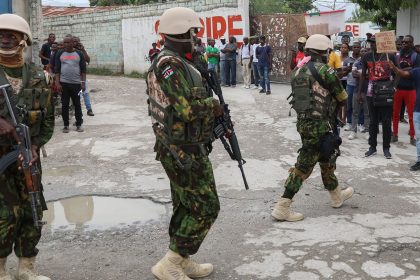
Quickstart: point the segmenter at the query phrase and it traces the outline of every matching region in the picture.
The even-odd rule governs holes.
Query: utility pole
[[[336,6],[336,0],[334,0],[333,3],[333,10],[335,10]]]

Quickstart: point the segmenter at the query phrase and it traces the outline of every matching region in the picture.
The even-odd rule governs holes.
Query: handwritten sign
[[[396,46],[396,42],[395,31],[385,31],[383,32],[375,33],[377,52],[378,53],[396,53],[397,51]]]

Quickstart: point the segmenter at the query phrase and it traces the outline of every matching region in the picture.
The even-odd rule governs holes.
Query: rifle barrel
[[[12,109],[10,101],[7,93],[6,88],[10,86],[9,84],[4,84],[6,85],[1,85],[0,87],[4,96],[6,103],[8,109],[14,126],[17,126],[17,121],[15,117],[13,109]]]
[[[241,161],[237,161],[239,162],[238,168],[239,167],[241,172],[245,187],[246,190],[249,190],[249,188],[245,174],[243,169],[243,165],[242,167],[243,163]]]

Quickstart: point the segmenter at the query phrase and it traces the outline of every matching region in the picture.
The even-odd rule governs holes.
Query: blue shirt
[[[261,66],[269,66],[270,64],[269,58],[269,54],[271,54],[271,47],[267,45],[261,46],[260,44],[256,49],[256,55],[258,59],[258,65]]]
[[[414,112],[420,113],[420,68],[415,68],[410,71],[411,77],[411,78],[414,82],[416,87],[416,101],[415,105]]]

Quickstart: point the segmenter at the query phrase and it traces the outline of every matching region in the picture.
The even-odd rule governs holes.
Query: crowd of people
[[[42,45],[39,55],[44,69],[52,78],[52,88],[55,95],[61,95],[61,113],[64,125],[63,132],[70,133],[69,124],[70,120],[69,116],[70,100],[73,105],[75,114],[76,121],[74,124],[77,132],[83,132],[82,123],[83,125],[83,115],[81,107],[80,97],[83,97],[88,116],[94,116],[90,99],[89,92],[87,88],[86,72],[86,68],[90,61],[90,57],[87,52],[79,37],[68,34],[62,40],[57,42],[55,34],[50,33],[46,43]]]
[[[207,44],[205,47],[200,38],[195,41],[195,51],[205,56],[208,65],[208,69],[217,71],[220,81],[222,87],[236,87],[237,81],[236,72],[237,74],[237,61],[240,61],[240,65],[242,69],[242,75],[244,84],[243,87],[250,90],[252,81],[254,85],[252,89],[259,89],[262,94],[271,94],[269,74],[272,67],[272,48],[267,44],[265,36],[243,37],[243,43],[238,47],[237,39],[231,35],[227,43],[225,36],[220,37],[219,42],[212,38],[207,38]],[[152,61],[151,53],[154,55],[155,45],[149,52],[149,56]]]

